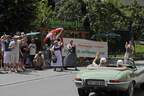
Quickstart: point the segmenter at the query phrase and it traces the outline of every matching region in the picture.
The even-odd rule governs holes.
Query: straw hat
[[[100,60],[100,64],[105,63],[107,62],[105,57],[102,57]]]
[[[42,51],[39,51],[38,54],[42,54]]]
[[[55,39],[54,44],[58,43],[58,40],[56,40]]]
[[[16,35],[12,37],[15,39],[18,39],[20,37]]]

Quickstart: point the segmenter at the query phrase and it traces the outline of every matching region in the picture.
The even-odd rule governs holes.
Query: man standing
[[[13,66],[12,71],[16,72],[19,71],[19,63],[18,65],[19,61],[19,54],[21,41],[17,39],[20,37],[16,35],[13,37],[13,41],[11,41],[9,45],[9,49],[11,50],[11,58],[12,68]]]
[[[11,40],[9,35],[6,35],[4,40],[3,38],[1,42],[4,44],[4,69],[7,71],[11,71],[11,52],[9,48],[9,45]]]
[[[2,43],[0,38],[0,65],[2,68],[2,58],[3,60],[2,55]]]

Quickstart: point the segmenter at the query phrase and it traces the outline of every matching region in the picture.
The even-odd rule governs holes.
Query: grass
[[[144,45],[139,45],[139,44],[135,46],[135,50],[136,54],[138,52],[144,52]]]
[[[142,53],[144,53],[144,45],[137,44],[135,47],[135,53],[136,51],[135,55],[137,56],[136,57],[140,56],[138,57],[143,57],[143,54]],[[124,58],[124,54],[118,54],[117,53],[116,58]],[[108,56],[111,57],[112,57],[112,58],[116,56],[112,55]],[[139,54],[136,55],[137,52],[138,53],[139,53],[141,54]],[[132,58],[135,58],[135,56],[134,57]]]

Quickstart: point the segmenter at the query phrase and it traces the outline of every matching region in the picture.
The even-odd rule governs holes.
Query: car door
[[[134,77],[136,78],[134,78],[137,84],[142,83],[144,82],[144,67],[140,66],[137,66],[136,69],[133,70],[134,74]]]

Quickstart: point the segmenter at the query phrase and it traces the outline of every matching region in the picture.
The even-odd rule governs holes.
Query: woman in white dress
[[[130,42],[129,40],[129,44],[126,42],[125,46],[126,50],[124,57],[124,64],[126,64],[129,58],[132,57],[133,53],[134,55],[134,47],[131,40]]]
[[[54,57],[55,55],[56,59],[55,61],[52,57],[51,64],[51,66],[54,67],[54,71],[56,71],[56,68],[58,67],[62,68],[61,69],[62,72],[63,70],[62,66],[63,68],[62,60],[62,54],[61,49],[63,45],[60,41],[60,44],[57,39],[56,41],[55,39],[53,47],[52,46],[51,51]]]

